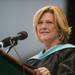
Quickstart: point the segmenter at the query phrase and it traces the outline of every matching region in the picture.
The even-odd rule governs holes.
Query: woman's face
[[[53,14],[49,12],[47,12],[43,14],[39,21],[37,26],[36,27],[37,36],[40,40],[40,41],[44,42],[49,41],[47,42],[52,41],[57,38],[58,33],[55,25],[56,23],[55,24],[55,19]]]

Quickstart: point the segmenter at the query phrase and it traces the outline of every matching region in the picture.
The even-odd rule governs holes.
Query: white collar
[[[66,48],[75,48],[75,46],[71,44],[60,44],[56,45],[50,48],[43,53],[43,51],[42,51],[36,55],[28,59],[41,59],[46,57],[51,54],[60,50],[62,50]]]

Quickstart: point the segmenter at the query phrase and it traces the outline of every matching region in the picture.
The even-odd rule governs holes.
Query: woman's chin
[[[43,37],[39,39],[41,40],[39,41],[44,42],[49,41],[49,39],[44,37]]]

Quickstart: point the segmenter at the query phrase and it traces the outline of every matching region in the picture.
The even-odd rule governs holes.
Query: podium
[[[35,75],[32,69],[28,67],[25,65],[23,65],[14,58],[8,54],[4,52],[4,51],[0,49],[0,75]]]

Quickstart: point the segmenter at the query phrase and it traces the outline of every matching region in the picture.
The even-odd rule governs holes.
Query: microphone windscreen
[[[28,37],[28,33],[26,31],[22,31],[16,34],[19,35],[19,40],[23,40],[27,38]]]

